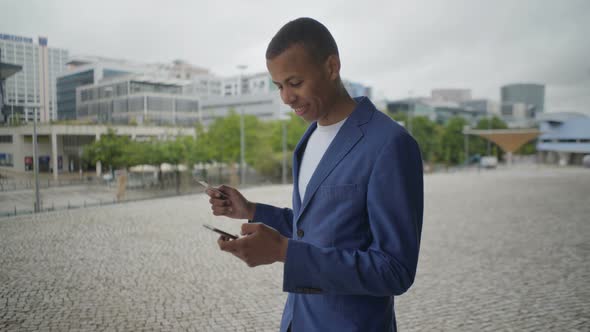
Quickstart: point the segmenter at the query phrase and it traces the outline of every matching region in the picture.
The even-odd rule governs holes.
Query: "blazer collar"
[[[357,143],[364,135],[361,126],[369,121],[376,110],[375,106],[371,102],[367,97],[362,97],[358,98],[354,98],[357,104],[355,109],[344,123],[324,154],[312,176],[306,190],[305,196],[302,203],[299,193],[298,186],[298,179],[301,157],[310,136],[317,127],[317,122],[311,124],[299,142],[294,152],[293,169],[294,183],[293,204],[295,215],[295,223],[303,213],[317,190],[326,178],[339,163]]]

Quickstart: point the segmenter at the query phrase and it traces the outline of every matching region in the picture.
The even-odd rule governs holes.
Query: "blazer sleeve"
[[[266,225],[275,229],[284,236],[290,238],[292,237],[293,227],[293,213],[292,209],[286,208],[280,208],[273,206],[265,204],[260,203],[256,203],[256,209],[254,219],[249,222],[260,222]]]
[[[418,145],[408,133],[402,132],[386,145],[377,158],[368,182],[367,195],[367,213],[373,240],[367,250],[330,248],[322,248],[297,240],[289,240],[284,269],[284,291],[298,293],[324,293],[329,294],[387,296],[403,294],[410,287],[414,280],[417,266],[423,215],[423,180],[422,161]]]

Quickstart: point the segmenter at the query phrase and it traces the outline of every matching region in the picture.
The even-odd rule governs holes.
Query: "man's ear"
[[[333,80],[337,80],[340,76],[340,69],[341,65],[340,60],[338,55],[333,54],[328,57],[326,61],[326,67],[329,79],[335,81]]]

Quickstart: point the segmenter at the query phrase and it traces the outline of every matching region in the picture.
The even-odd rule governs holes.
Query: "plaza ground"
[[[206,196],[200,194],[5,218],[0,218],[0,331],[141,331],[277,331],[286,295],[282,291],[282,264],[250,268],[232,256],[217,250],[216,235],[201,226],[208,222],[238,234],[241,222],[212,216]],[[590,324],[590,269],[588,264],[590,248],[590,170],[575,168],[525,167],[481,172],[474,171],[426,175],[425,180],[425,213],[418,273],[410,291],[395,299],[399,331],[587,331]],[[247,189],[243,192],[249,199],[284,206],[290,206],[291,186],[268,186]]]

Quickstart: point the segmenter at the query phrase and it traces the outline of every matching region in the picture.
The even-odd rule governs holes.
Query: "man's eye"
[[[302,82],[300,81],[298,82],[294,82],[289,84],[293,87],[297,87],[300,86]]]

